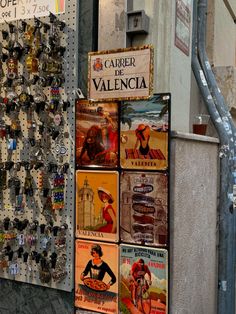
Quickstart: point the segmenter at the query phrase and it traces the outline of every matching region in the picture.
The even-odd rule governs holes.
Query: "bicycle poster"
[[[126,245],[120,245],[120,313],[131,314],[168,314],[168,250],[155,248]]]

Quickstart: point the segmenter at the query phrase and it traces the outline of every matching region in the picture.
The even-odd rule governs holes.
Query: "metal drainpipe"
[[[207,10],[207,0],[199,0],[198,5],[198,51],[200,62],[212,94],[214,98],[214,101],[223,121],[228,132],[230,139],[232,160],[233,162],[233,157],[236,153],[236,141],[234,140],[236,136],[236,129],[234,124],[230,113],[226,104],[223,96],[219,88],[214,74],[211,67],[206,51],[206,32]]]
[[[214,101],[212,96],[202,68],[198,58],[198,14],[197,16],[198,8],[198,1],[193,1],[193,23],[192,56],[192,68],[201,93],[207,109],[210,115],[212,121],[217,131],[220,141],[221,148],[220,149],[220,179],[219,212],[219,278],[220,286],[218,298],[220,299],[218,302],[218,314],[234,314],[234,301],[232,297],[232,280],[232,263],[233,259],[232,257],[233,253],[230,242],[234,242],[232,238],[232,214],[230,214],[230,210],[232,207],[232,198],[228,197],[232,189],[232,171],[229,160],[230,160],[230,141],[227,130]]]
[[[231,206],[228,212],[219,212],[219,230],[220,234],[219,241],[219,256],[218,254],[219,261],[218,278],[219,282],[218,299],[218,313],[232,313],[227,311],[226,310],[225,305],[229,306],[229,310],[234,312],[235,306],[235,256],[234,252],[235,244],[235,214],[233,210],[233,206]],[[236,151],[235,144],[236,146],[235,135],[235,127],[223,96],[221,93],[210,65],[206,51],[205,44],[207,12],[207,0],[198,0],[198,54],[202,68],[215,103],[221,117],[229,138],[229,146],[230,152],[229,159],[229,163],[231,174],[231,183],[228,188],[228,197],[232,199],[233,197],[233,182],[234,160],[234,156]],[[228,225],[223,224],[223,220],[228,221]],[[224,238],[227,233],[227,239]],[[227,231],[223,229],[227,227]]]

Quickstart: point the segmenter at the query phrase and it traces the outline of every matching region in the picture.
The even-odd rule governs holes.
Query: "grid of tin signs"
[[[69,167],[67,149],[64,141],[67,115],[68,101],[63,99],[62,92],[65,79],[62,69],[63,65],[63,56],[66,49],[61,43],[61,39],[65,23],[60,21],[55,15],[51,14],[45,22],[37,18],[29,21],[20,21],[15,24],[5,24],[1,32],[0,67],[0,206],[0,277],[48,285],[61,283],[68,275],[67,266],[66,243],[68,228],[67,223],[61,218],[65,208],[65,195],[68,171]]]
[[[168,255],[167,250],[158,248],[167,246],[168,222],[168,173],[168,143],[170,95],[155,94],[147,100],[127,102],[120,104],[112,102],[95,103],[84,100],[79,100],[76,105],[76,162],[77,166],[76,181],[76,238],[76,254],[75,307],[82,309],[105,313],[168,313],[167,299],[168,275]]]

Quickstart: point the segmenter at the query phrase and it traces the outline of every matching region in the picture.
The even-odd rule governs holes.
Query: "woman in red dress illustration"
[[[98,229],[98,231],[108,233],[115,233],[116,231],[116,224],[117,222],[115,210],[113,208],[111,204],[115,201],[114,200],[110,192],[107,190],[101,187],[99,187],[98,190],[98,195],[100,199],[103,203],[104,205],[102,209],[102,214],[103,220],[107,221],[106,222],[106,225],[103,226]]]

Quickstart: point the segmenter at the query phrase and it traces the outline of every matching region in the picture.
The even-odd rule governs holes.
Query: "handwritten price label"
[[[47,16],[51,12],[55,14],[64,13],[65,11],[65,0],[0,0],[0,23],[4,23],[6,21],[11,21],[23,19],[33,18],[34,16],[38,17]]]

